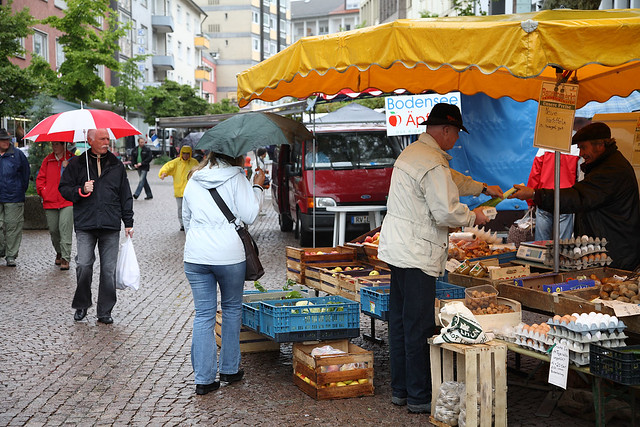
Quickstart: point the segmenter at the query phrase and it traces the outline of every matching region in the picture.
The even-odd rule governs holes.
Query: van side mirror
[[[299,172],[295,172],[293,165],[289,163],[285,165],[285,173],[287,177],[300,176],[301,176],[301,171]]]

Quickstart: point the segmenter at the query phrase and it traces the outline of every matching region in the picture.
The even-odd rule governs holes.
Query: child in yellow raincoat
[[[184,232],[184,227],[182,217],[182,203],[184,190],[186,186],[188,174],[191,169],[198,165],[198,161],[192,157],[192,148],[186,145],[181,147],[179,156],[163,165],[159,172],[159,178],[163,180],[167,176],[173,176],[174,196],[176,197],[178,212],[178,217],[180,224],[180,230]]]

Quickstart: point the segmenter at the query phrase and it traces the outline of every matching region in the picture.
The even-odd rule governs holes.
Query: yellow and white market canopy
[[[441,93],[456,91],[469,95],[482,92],[493,98],[508,96],[519,102],[539,98],[541,81],[557,82],[557,67],[572,72],[569,82],[579,84],[577,108],[591,101],[605,101],[614,95],[627,96],[634,90],[640,88],[640,9],[624,9],[593,11],[561,9],[510,15],[399,20],[391,23],[323,36],[306,37],[266,60],[238,74],[238,103],[242,108],[252,100],[275,101],[286,96],[304,98],[316,93],[332,95],[345,88],[357,92],[373,88],[387,93],[402,88],[414,94],[429,90]]]

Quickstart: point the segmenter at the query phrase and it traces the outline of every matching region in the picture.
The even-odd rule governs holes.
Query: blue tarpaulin
[[[534,158],[538,149],[533,147],[534,129],[538,106],[537,101],[516,102],[509,98],[492,99],[482,93],[470,96],[462,95],[462,112],[464,124],[470,133],[460,132],[459,140],[449,153],[453,158],[450,163],[452,168],[479,181],[485,182],[490,185],[499,185],[504,192],[516,184],[527,183],[528,178]],[[502,201],[497,207],[498,210],[527,210],[527,202],[516,199]],[[461,197],[462,202],[466,204],[472,209],[489,199],[489,196],[481,195],[477,197]]]

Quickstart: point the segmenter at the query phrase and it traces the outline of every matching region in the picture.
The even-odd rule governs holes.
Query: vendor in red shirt
[[[555,161],[555,153],[552,151],[540,149],[537,154],[534,160],[529,177],[527,187],[534,189],[554,189]],[[560,154],[560,188],[570,188],[575,184],[577,175],[579,156],[571,154]],[[552,239],[553,233],[553,213],[546,211],[540,207],[536,207],[535,239],[536,241]],[[560,214],[559,229],[559,239],[569,239],[573,232],[574,214],[570,213]],[[535,206],[533,200],[528,200],[529,206]]]

